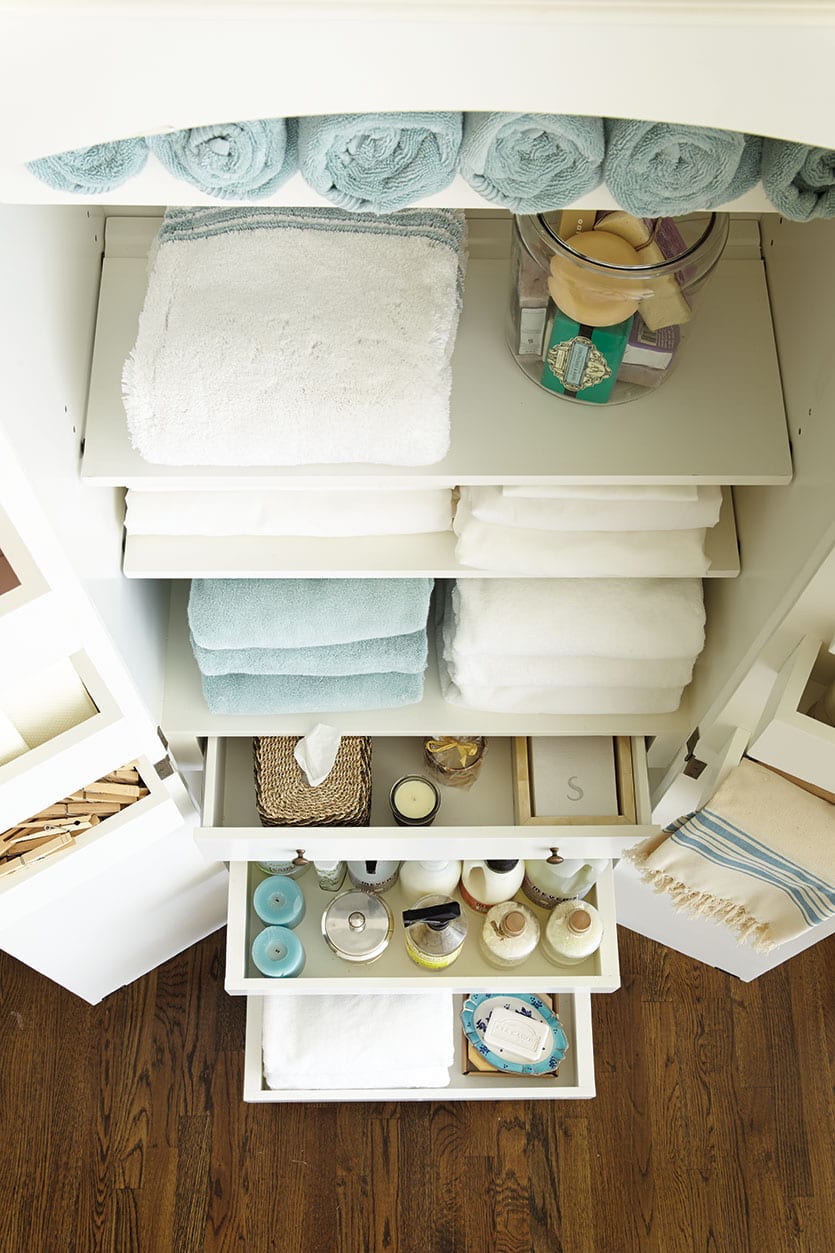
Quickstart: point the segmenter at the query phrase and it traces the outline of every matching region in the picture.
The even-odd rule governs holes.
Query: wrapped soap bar
[[[606,403],[614,387],[628,341],[632,322],[632,317],[612,326],[593,327],[575,322],[557,308],[555,312],[541,380],[543,386],[552,391],[595,403]]]

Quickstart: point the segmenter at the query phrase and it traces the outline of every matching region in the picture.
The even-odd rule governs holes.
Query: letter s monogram
[[[576,781],[578,776],[570,776],[568,780],[568,784],[570,791],[567,795],[567,799],[575,802],[578,801],[584,797],[584,790]],[[571,792],[577,793],[571,796]]]

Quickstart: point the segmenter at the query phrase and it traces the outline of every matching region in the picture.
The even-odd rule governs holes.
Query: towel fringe
[[[656,893],[668,896],[676,909],[693,917],[708,918],[724,924],[735,934],[740,944],[748,944],[756,951],[766,953],[772,950],[776,944],[771,925],[756,918],[743,905],[709,893],[692,889],[680,880],[664,872],[643,868],[639,865],[649,854],[640,855],[640,848],[628,850],[625,856],[638,866],[642,881],[651,886]]]

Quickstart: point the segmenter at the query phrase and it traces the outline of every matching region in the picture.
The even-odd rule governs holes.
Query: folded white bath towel
[[[262,1035],[264,1075],[269,1088],[278,1089],[445,1087],[450,1083],[449,1069],[454,1061],[454,1022],[452,993],[438,991],[412,994],[312,995],[286,995],[264,998]]]
[[[123,370],[123,392],[129,432],[135,448],[147,461],[169,465],[282,465],[352,463],[427,465],[441,460],[448,450],[451,364],[462,290],[464,218],[454,210],[409,210],[396,214],[360,217],[334,209],[226,208],[168,210],[160,232],[134,348]]]
[[[656,484],[639,485],[635,484],[597,484],[579,483],[575,484],[560,484],[504,485],[501,490],[505,496],[532,499],[582,499],[608,501],[620,500],[685,502],[697,500],[698,487],[694,485]]]
[[[456,559],[463,566],[512,574],[534,575],[556,578],[622,578],[701,577],[709,570],[710,562],[704,551],[705,529],[662,531],[577,531],[533,530],[488,523],[472,516],[462,499],[456,512],[454,529],[458,537],[455,550]]]
[[[722,499],[721,487],[711,486],[698,487],[696,500],[672,501],[640,498],[636,499],[564,498],[537,499],[507,496],[499,486],[462,487],[459,509],[468,507],[471,514],[484,522],[508,527],[552,531],[669,531],[712,527],[718,522]]]
[[[459,686],[450,680],[446,684],[442,679],[442,695],[447,702],[476,710],[492,712],[567,715],[581,714],[598,715],[670,713],[678,709],[681,699],[683,688],[585,687],[569,687]]]
[[[696,658],[703,648],[705,619],[701,580],[693,579],[493,579],[467,578],[456,581],[451,593],[455,646],[459,653],[523,656],[561,656],[657,659]]]
[[[452,504],[451,489],[285,491],[163,491],[127,490],[125,527],[129,533],[138,535],[275,536],[313,536],[334,537],[415,534],[445,531],[451,528]]]

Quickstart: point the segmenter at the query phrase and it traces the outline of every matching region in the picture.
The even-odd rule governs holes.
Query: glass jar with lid
[[[553,394],[579,402],[607,404],[633,400],[661,385],[678,363],[696,312],[698,296],[721,255],[729,231],[729,215],[709,212],[688,214],[680,217],[639,218],[622,211],[564,210],[515,218],[512,247],[511,288],[506,337],[513,356],[527,376]]]

